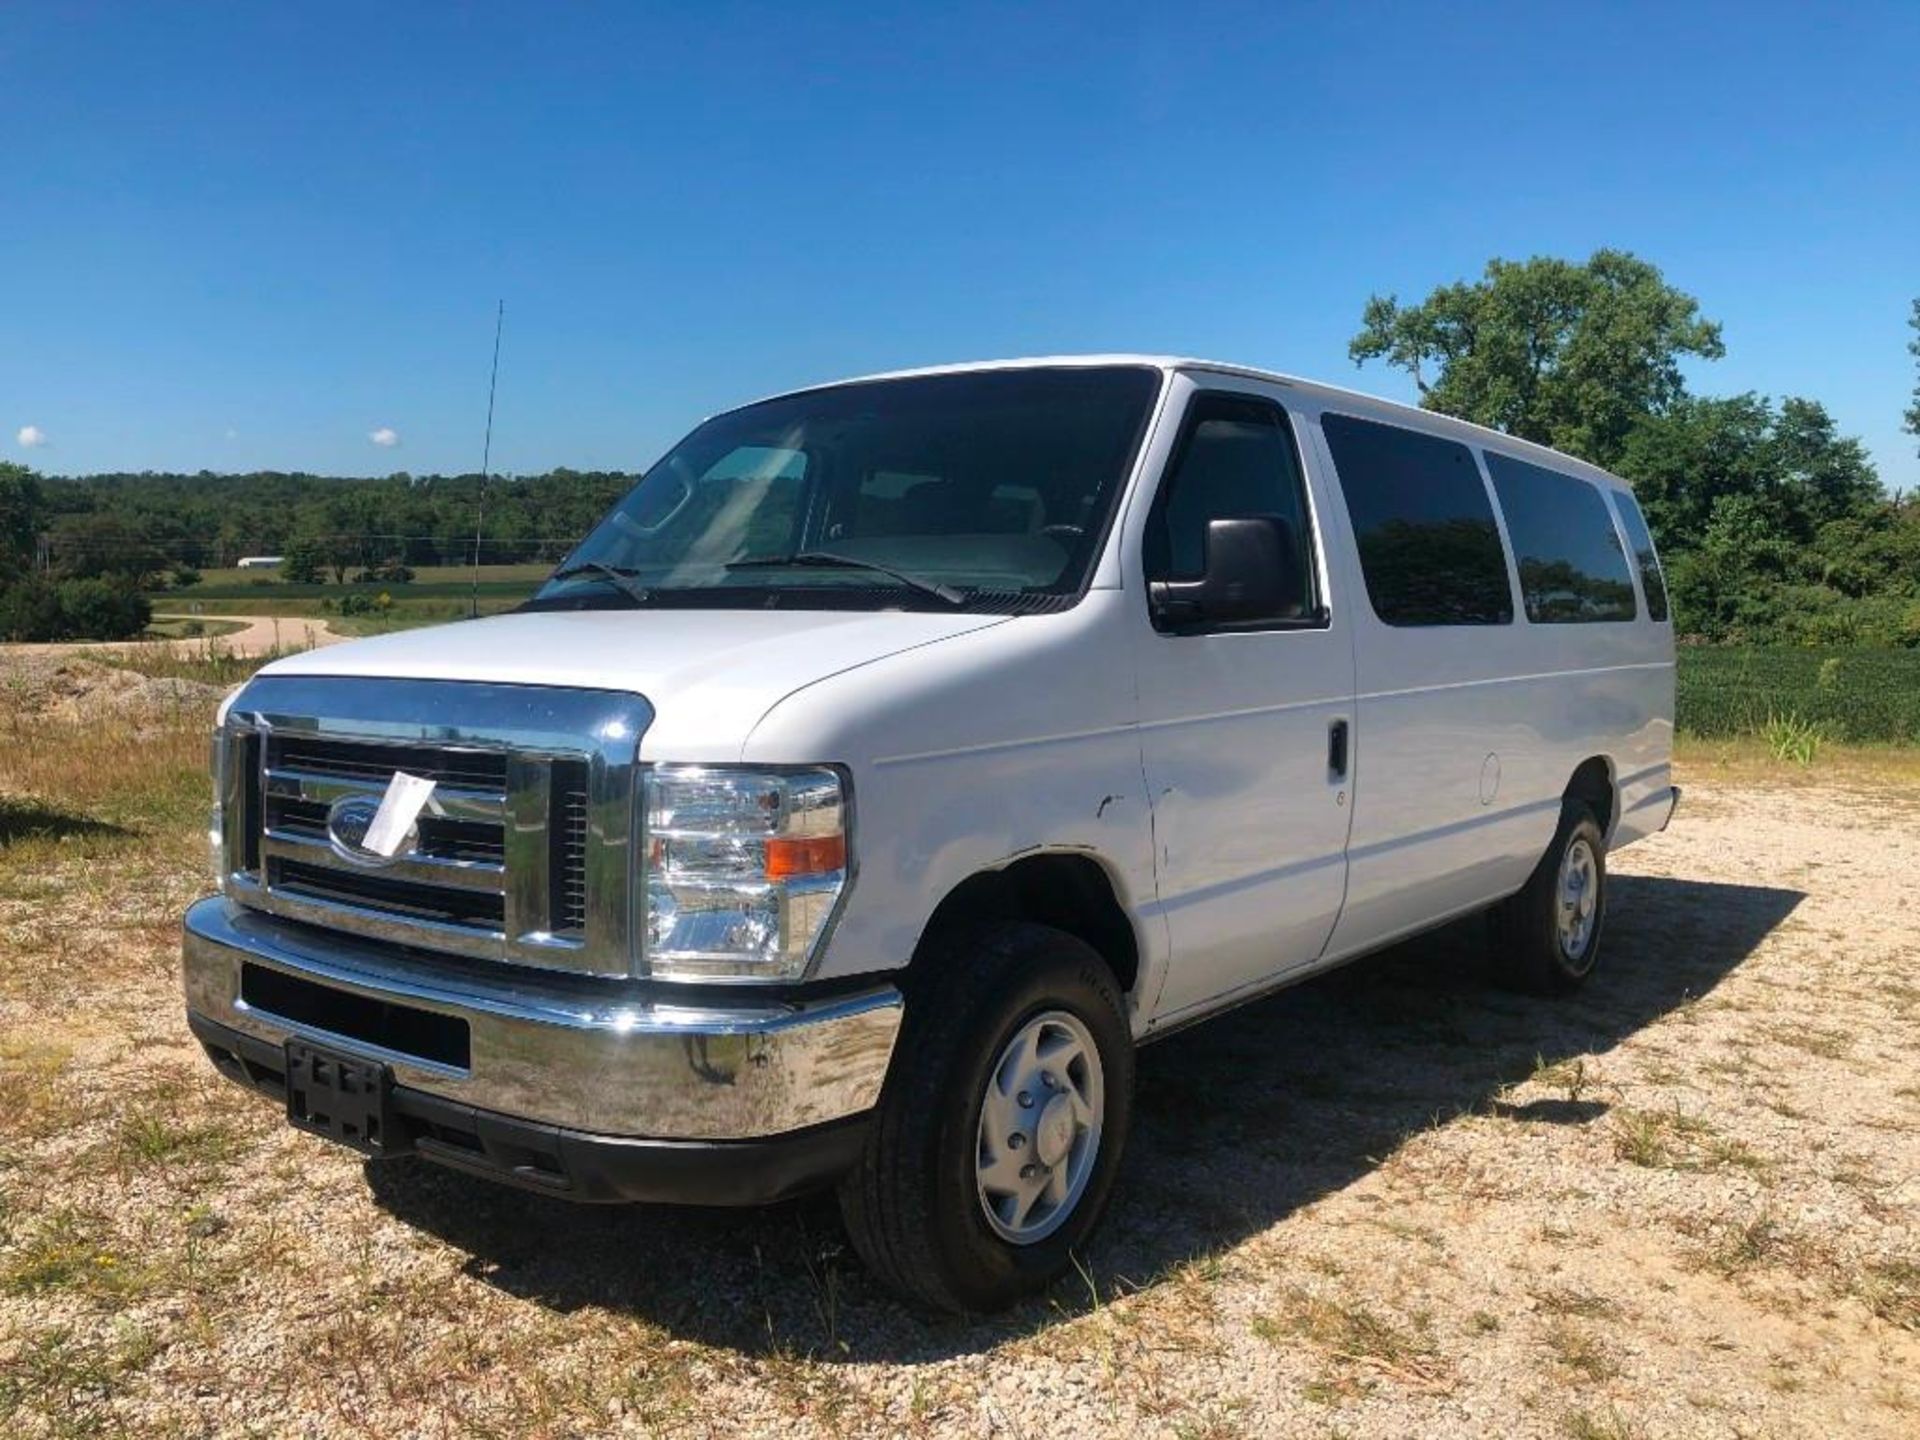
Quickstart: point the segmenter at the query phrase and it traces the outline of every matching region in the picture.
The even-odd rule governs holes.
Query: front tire
[[[938,941],[919,961],[891,1071],[862,1158],[840,1185],[841,1210],[855,1248],[882,1283],[909,1300],[951,1312],[993,1310],[1044,1288],[1066,1270],[1105,1210],[1131,1119],[1134,1051],[1119,990],[1104,960],[1085,942],[1052,928],[1022,922],[991,926]]]
[[[1553,841],[1524,888],[1494,909],[1490,926],[1493,964],[1499,980],[1513,988],[1544,995],[1567,994],[1587,982],[1600,960],[1606,908],[1605,837],[1591,809],[1580,800],[1563,800],[1561,820]]]

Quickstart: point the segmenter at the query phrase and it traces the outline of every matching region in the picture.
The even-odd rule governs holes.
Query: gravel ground
[[[1079,1277],[1015,1313],[980,1322],[922,1319],[879,1294],[849,1257],[830,1202],[807,1201],[759,1212],[572,1209],[403,1160],[372,1167],[285,1128],[269,1107],[210,1075],[178,1018],[175,921],[200,882],[190,822],[106,823],[64,836],[0,834],[0,1434],[862,1434],[1276,1436],[1912,1436],[1920,1431],[1920,912],[1920,780],[1825,762],[1809,779],[1699,763],[1672,831],[1616,857],[1606,971],[1579,998],[1545,1003],[1487,988],[1474,925],[1463,925],[1154,1046],[1142,1055],[1138,1126],[1110,1219]]]
[[[210,649],[231,656],[259,657],[341,643],[356,637],[334,632],[325,619],[291,616],[226,615],[208,616],[163,613],[153,616],[158,621],[238,622],[240,628],[201,640],[174,639],[117,641],[76,641],[0,646],[0,654],[10,662],[48,655],[82,655],[166,647],[186,652],[207,653]]]

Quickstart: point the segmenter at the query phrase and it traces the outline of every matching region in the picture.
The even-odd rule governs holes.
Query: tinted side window
[[[1628,565],[1600,488],[1583,479],[1488,451],[1486,458],[1514,551],[1528,619],[1538,624],[1633,620],[1637,610]]]
[[[1292,615],[1304,614],[1312,608],[1310,527],[1299,460],[1286,416],[1275,404],[1249,397],[1201,394],[1192,400],[1182,439],[1151,514],[1144,539],[1146,575],[1154,580],[1192,580],[1204,574],[1206,528],[1212,519],[1271,516],[1286,522],[1296,559],[1294,570],[1301,588]]]
[[[1391,626],[1507,624],[1514,615],[1504,553],[1490,502],[1471,453],[1464,445],[1425,433],[1329,413],[1321,419],[1353,523],[1368,594],[1377,616]]]
[[[1668,616],[1668,599],[1663,577],[1648,528],[1634,498],[1628,492],[1615,490],[1613,495],[1618,513],[1638,567],[1650,619],[1663,622]]]

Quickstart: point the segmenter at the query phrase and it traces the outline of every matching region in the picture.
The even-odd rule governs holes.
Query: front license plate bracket
[[[412,1148],[411,1137],[393,1111],[391,1071],[388,1066],[296,1040],[285,1042],[287,1115],[290,1124],[375,1158],[404,1153]]]

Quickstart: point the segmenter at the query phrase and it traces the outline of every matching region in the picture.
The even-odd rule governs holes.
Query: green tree
[[[1425,408],[1461,417],[1610,466],[1640,418],[1662,413],[1685,396],[1681,357],[1719,358],[1724,352],[1718,325],[1701,317],[1696,299],[1666,284],[1658,268],[1624,251],[1601,249],[1583,264],[1549,257],[1489,261],[1483,279],[1438,287],[1419,305],[1401,306],[1395,296],[1372,296],[1348,352],[1358,365],[1377,358],[1411,373]]]
[[[1724,398],[1688,398],[1659,416],[1646,418],[1631,431],[1614,466],[1631,483],[1662,553],[1697,547],[1716,505],[1725,496],[1757,497],[1771,489],[1771,407],[1763,397],[1749,394]]]
[[[51,581],[43,575],[27,575],[0,589],[0,641],[118,640],[140,635],[152,618],[149,602],[124,578],[88,578]]]
[[[32,471],[15,464],[0,462],[0,578],[14,570],[24,570],[30,566],[37,536],[44,521],[44,499],[38,478]]]
[[[1908,432],[1920,439],[1920,375],[1917,375],[1913,392],[1912,402],[1904,413],[1904,425]],[[1908,348],[1916,363],[1916,368],[1920,371],[1920,298],[1915,298],[1908,324],[1916,333]]]
[[[146,629],[151,619],[151,606],[133,582],[124,577],[63,580],[58,588],[61,609],[68,634],[89,639],[114,640],[136,637]]]
[[[1789,396],[1781,401],[1773,432],[1776,474],[1801,538],[1811,539],[1825,523],[1860,515],[1878,506],[1886,496],[1864,445],[1857,439],[1840,435],[1835,421],[1818,401]]]
[[[73,578],[122,577],[137,585],[169,567],[168,557],[150,538],[150,527],[108,511],[63,515],[53,526],[51,539],[54,565],[61,575]]]
[[[300,535],[287,545],[281,568],[281,576],[288,584],[309,585],[322,583],[325,558],[322,542],[312,537]]]
[[[11,584],[0,582],[0,641],[37,642],[67,638],[65,618],[57,589],[43,575],[29,574],[20,577]]]
[[[1667,549],[1697,547],[1721,500],[1736,496],[1751,501],[1779,537],[1800,544],[1812,544],[1824,524],[1871,515],[1886,499],[1867,453],[1858,440],[1840,435],[1831,415],[1817,401],[1789,396],[1776,407],[1769,399],[1749,393],[1727,398],[1686,398],[1636,424],[1612,464],[1631,482],[1657,540]]]

